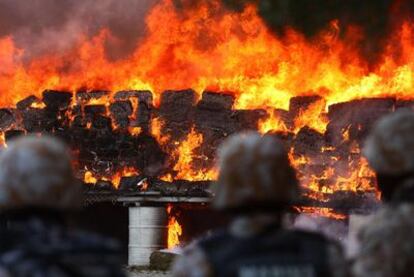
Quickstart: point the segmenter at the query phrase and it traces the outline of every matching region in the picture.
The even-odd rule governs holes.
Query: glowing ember
[[[308,214],[312,216],[316,216],[325,217],[337,220],[344,220],[348,217],[347,216],[343,214],[335,213],[332,209],[328,208],[308,207],[294,207],[298,212]]]
[[[128,129],[131,135],[136,136],[138,136],[140,133],[141,135],[142,129],[139,127],[129,127]]]
[[[132,167],[124,167],[123,169],[119,171],[114,175],[112,176],[111,181],[115,188],[118,188],[122,177],[128,177],[132,176],[137,175],[139,174],[136,168]]]
[[[128,177],[136,175],[140,174],[139,173],[137,169],[133,167],[124,167],[113,175],[109,177],[107,176],[102,176],[100,179],[104,181],[109,181],[113,184],[115,188],[118,188],[122,177]],[[84,174],[84,178],[83,179],[84,183],[91,184],[95,184],[97,183],[99,178],[95,175],[92,171],[86,170]]]
[[[83,178],[84,183],[89,184],[95,184],[97,181],[98,180],[94,177],[92,172],[90,171],[86,171],[84,175],[84,180]]]

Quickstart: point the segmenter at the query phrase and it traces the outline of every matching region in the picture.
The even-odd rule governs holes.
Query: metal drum
[[[168,216],[165,207],[129,207],[129,247],[128,264],[131,266],[144,266],[149,264],[150,255],[156,250],[167,248],[168,226]]]

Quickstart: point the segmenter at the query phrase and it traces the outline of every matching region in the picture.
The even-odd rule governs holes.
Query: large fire
[[[292,29],[283,37],[278,37],[269,31],[258,15],[254,5],[249,5],[240,13],[227,10],[216,0],[177,12],[172,0],[161,0],[146,17],[147,35],[139,41],[134,52],[124,60],[112,61],[105,56],[105,42],[111,39],[111,33],[104,29],[95,37],[88,40],[84,34],[79,34],[77,45],[65,53],[56,54],[52,52],[26,63],[21,60],[25,50],[16,47],[12,37],[0,38],[0,59],[2,66],[0,73],[1,106],[10,105],[32,93],[40,94],[44,89],[68,89],[73,91],[82,88],[102,88],[114,91],[125,89],[150,89],[158,95],[165,89],[193,88],[200,93],[207,87],[234,92],[237,96],[236,107],[241,108],[287,108],[291,96],[315,93],[324,96],[327,104],[348,101],[355,98],[381,96],[411,97],[413,85],[413,24],[406,22],[397,27],[375,69],[370,69],[356,47],[357,41],[364,38],[356,26],[347,27],[347,36],[341,40],[338,36],[338,22],[334,21],[318,38],[310,41]]]
[[[284,37],[279,37],[270,31],[259,16],[255,4],[246,5],[242,12],[226,10],[218,0],[206,1],[190,8],[178,11],[171,0],[161,0],[148,14],[146,20],[147,33],[138,42],[132,54],[120,60],[110,60],[105,53],[105,43],[114,38],[108,29],[102,29],[96,37],[89,38],[84,34],[78,34],[77,44],[66,52],[57,54],[52,52],[25,62],[23,58],[26,49],[17,48],[12,36],[0,37],[0,106],[13,106],[18,101],[32,94],[40,96],[44,89],[60,89],[74,91],[81,89],[105,89],[115,92],[123,89],[150,90],[154,93],[156,106],[159,101],[161,92],[167,89],[178,89],[193,88],[199,96],[206,89],[234,92],[236,109],[265,109],[269,116],[258,125],[261,132],[280,131],[297,133],[305,125],[321,133],[325,132],[328,122],[325,114],[329,105],[367,97],[394,97],[398,99],[412,98],[414,89],[414,24],[406,21],[396,26],[381,57],[374,66],[361,57],[357,44],[365,37],[357,26],[342,26],[335,20],[315,38],[310,40],[291,28]],[[300,176],[305,187],[309,189],[308,195],[322,200],[325,195],[339,190],[350,191],[374,191],[374,185],[370,179],[374,176],[362,158],[357,162],[349,160],[349,173],[342,174],[329,167],[319,176]],[[192,167],[194,151],[203,141],[203,136],[193,128],[185,140],[177,142],[175,151],[171,154],[175,163],[176,176],[164,175],[165,180],[177,179],[198,180],[213,179],[217,176],[214,168],[201,169]],[[287,126],[274,110],[279,109],[287,110],[290,98],[301,95],[320,95],[321,99],[300,112],[295,118],[292,126]],[[161,135],[162,122],[157,118],[152,118],[152,133],[161,145],[171,138]],[[297,168],[315,163],[314,157],[293,155],[293,148],[290,156],[293,163]],[[135,171],[126,167],[110,179],[118,186],[121,174]],[[113,100],[112,95],[95,103],[91,99],[90,104],[106,104]],[[85,181],[96,182],[96,176],[86,170]],[[327,186],[320,184],[320,179],[334,179],[336,184]],[[142,130],[136,127],[128,130],[134,135],[139,135]],[[343,130],[343,140],[347,141],[349,136],[348,130]],[[345,37],[338,36],[340,28],[345,29]],[[359,146],[353,146],[353,152],[360,154]],[[331,160],[339,159],[333,153]],[[38,109],[44,103],[36,103]],[[319,149],[322,153],[330,149]]]

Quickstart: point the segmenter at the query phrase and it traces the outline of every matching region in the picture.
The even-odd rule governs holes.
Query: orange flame
[[[151,132],[152,134],[156,139],[160,145],[164,145],[165,143],[169,141],[170,137],[166,135],[163,135],[162,130],[162,129],[164,125],[163,121],[159,118],[153,118],[151,121]]]
[[[273,113],[270,114],[272,115],[268,118],[260,120],[259,125],[259,131],[263,134],[267,133],[271,131],[280,131],[284,132],[288,131],[288,129],[286,125],[281,118]]]
[[[196,155],[195,151],[203,142],[203,136],[196,132],[195,128],[193,127],[185,140],[181,142],[178,142],[178,146],[176,150],[172,155],[179,158],[178,159],[174,167],[174,169],[177,173],[176,179],[189,180],[196,181],[209,180],[213,180],[217,178],[216,170],[212,169],[211,170],[205,169],[194,169],[193,162],[193,158],[206,158],[202,156]]]
[[[336,19],[311,42],[296,31],[288,29],[284,37],[274,36],[261,19],[254,4],[247,4],[242,12],[226,10],[219,0],[203,1],[191,8],[177,11],[173,0],[161,0],[150,12],[146,19],[147,34],[140,39],[131,55],[121,60],[110,60],[105,53],[105,44],[114,37],[105,28],[92,38],[80,33],[77,44],[62,54],[52,52],[27,62],[24,58],[25,50],[17,47],[12,37],[0,37],[0,106],[10,106],[29,95],[34,94],[39,97],[44,89],[62,89],[74,91],[80,88],[94,89],[104,88],[112,91],[107,97],[87,101],[82,105],[101,104],[108,106],[114,92],[123,89],[150,90],[154,92],[154,102],[158,104],[161,92],[167,89],[183,89],[191,87],[199,94],[206,89],[234,92],[236,109],[265,109],[270,116],[259,124],[260,132],[279,131],[291,131],[296,133],[304,126],[308,126],[322,133],[326,130],[326,108],[332,104],[367,97],[394,97],[398,99],[412,99],[414,89],[414,23],[406,22],[396,28],[388,40],[388,44],[376,65],[369,66],[356,47],[358,30],[354,27],[345,28],[343,38],[338,36],[341,27]],[[301,180],[303,185],[320,197],[338,190],[373,191],[372,174],[364,159],[350,163],[351,174],[344,176],[329,167],[319,176],[311,176]],[[215,179],[216,173],[214,169],[194,171],[192,164],[195,158],[204,159],[195,156],[196,148],[203,143],[203,137],[193,129],[185,141],[179,142],[175,151],[177,176],[167,175],[165,179],[181,178],[191,180]],[[288,110],[290,100],[293,96],[317,94],[324,99],[311,105],[294,119],[294,126],[288,126],[274,113],[275,109]],[[163,122],[155,117],[151,124],[152,134],[162,146],[171,139],[162,132]],[[290,155],[292,162],[298,169],[316,161],[311,157],[294,157]],[[336,184],[328,186],[320,183],[325,178],[333,178]],[[96,179],[92,172],[86,172],[84,178],[87,182]],[[349,130],[345,130],[343,134],[345,140],[349,139]],[[114,183],[119,184],[120,175],[114,175]],[[338,157],[332,156],[332,162],[340,162]],[[136,114],[137,104],[134,102],[134,112],[131,118]],[[138,134],[138,129],[131,129],[131,134]],[[359,149],[354,148],[351,153],[360,153]],[[42,107],[42,104],[33,104],[33,107]],[[87,128],[92,126],[88,121]]]
[[[122,177],[128,177],[136,175],[140,174],[139,173],[137,169],[133,167],[124,167],[111,176],[110,177],[106,176],[101,177],[102,180],[111,182],[115,188],[118,188]],[[95,173],[89,170],[86,170],[84,174],[84,178],[83,179],[84,183],[89,184],[95,184],[98,182],[98,178]]]
[[[96,184],[97,180],[98,181],[96,177],[94,177],[94,174],[90,171],[85,171],[84,176],[84,183],[87,184]]]
[[[138,136],[140,133],[141,135],[142,129],[139,127],[129,127],[128,129],[130,134],[134,136]]]
[[[376,67],[370,70],[356,48],[356,29],[348,28],[345,38],[337,37],[340,27],[338,21],[334,21],[318,38],[309,42],[303,35],[288,29],[284,38],[272,34],[258,15],[254,4],[247,5],[241,13],[226,10],[218,0],[209,1],[188,9],[178,12],[172,0],[162,0],[151,10],[146,19],[147,33],[138,43],[134,52],[126,59],[114,61],[105,56],[105,43],[113,38],[109,30],[104,29],[96,36],[89,39],[83,34],[79,34],[77,45],[63,54],[52,53],[36,58],[27,64],[23,62],[24,49],[17,48],[11,37],[0,37],[0,59],[2,66],[0,73],[0,91],[4,92],[0,105],[10,105],[34,92],[38,96],[46,88],[75,90],[82,87],[93,88],[106,88],[114,91],[127,88],[134,89],[149,89],[156,92],[155,98],[157,103],[162,90],[193,87],[198,93],[209,87],[233,92],[237,95],[236,108],[252,108],[269,107],[287,109],[291,96],[307,94],[311,92],[324,96],[328,105],[362,97],[393,96],[400,98],[411,98],[414,85],[413,70],[414,61],[413,23],[407,22],[395,29],[381,60]]]
[[[323,114],[325,110],[325,100],[320,100],[310,105],[306,110],[301,110],[299,115],[295,118],[294,122],[295,128],[294,132],[296,133],[299,132],[302,127],[307,126],[314,129],[319,132],[323,134],[326,130],[327,124],[328,124],[328,120]]]
[[[172,249],[180,244],[180,237],[182,234],[182,228],[180,224],[178,222],[175,216],[171,215],[172,205],[168,205],[167,208],[167,212],[169,217],[168,226],[168,249]]]
[[[0,147],[7,148],[6,137],[5,139],[5,134],[4,132],[0,132]]]

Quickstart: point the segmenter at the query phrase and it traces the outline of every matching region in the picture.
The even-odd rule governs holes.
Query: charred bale
[[[372,98],[368,99],[356,100],[348,102],[331,105],[328,112],[329,123],[327,127],[326,136],[327,140],[333,145],[339,145],[344,139],[344,132],[347,132],[351,141],[355,141],[362,143],[377,120],[382,117],[393,111],[395,106],[395,99],[391,98]]]
[[[265,119],[268,116],[265,110],[257,109],[255,110],[238,110],[233,113],[233,116],[238,125],[237,127],[237,131],[252,130],[257,130],[260,121]]]
[[[24,110],[30,108],[32,105],[37,104],[41,104],[42,102],[39,98],[33,95],[31,95],[20,101],[16,104],[17,109],[20,110]]]
[[[98,180],[96,184],[94,185],[94,189],[98,191],[114,191],[115,189],[114,185],[109,181],[103,180]]]
[[[31,132],[36,132],[49,131],[53,129],[53,127],[57,120],[56,115],[48,113],[45,109],[30,108],[22,112],[23,124],[24,127],[26,131]]]
[[[132,113],[133,112],[133,108],[131,102],[128,100],[124,101],[117,101],[111,104],[109,108],[110,111],[114,119],[117,126],[121,128],[127,128],[129,124],[129,117]]]
[[[86,105],[84,108],[84,113],[87,118],[93,118],[100,115],[104,115],[106,112],[106,106],[104,105]]]
[[[234,96],[229,93],[204,91],[202,95],[202,99],[198,102],[197,107],[201,109],[213,110],[214,111],[231,110],[234,104],[235,98]]]
[[[112,129],[112,123],[111,118],[102,115],[99,115],[95,116],[92,122],[91,128],[102,130],[110,132]]]
[[[167,158],[167,154],[162,150],[155,138],[146,134],[142,134],[134,138],[134,147],[136,150],[136,154],[135,158],[136,162],[136,166],[144,175],[153,177],[158,176],[165,170],[165,166]]]
[[[120,100],[127,100],[129,99],[133,101],[136,99],[138,103],[138,108],[135,115],[135,120],[131,121],[130,126],[133,127],[140,127],[145,132],[149,132],[150,126],[151,115],[153,106],[153,96],[150,91],[142,90],[143,91],[137,90],[131,91],[120,91],[115,94],[115,99]]]
[[[141,127],[141,129],[145,132],[149,132],[150,128],[150,124],[152,111],[152,105],[150,105],[146,102],[142,102],[140,101],[138,105],[138,107],[135,124],[133,124],[133,127]]]
[[[47,90],[43,92],[43,99],[42,99],[46,106],[46,108],[52,111],[66,110],[70,106],[72,99],[72,94],[73,93],[61,91]]]
[[[227,136],[236,132],[239,128],[239,124],[233,116],[233,112],[230,110],[219,110],[205,109],[204,106],[198,106],[195,110],[194,122],[198,133],[201,133],[203,137],[203,141],[199,148],[194,150],[196,155],[200,157],[199,161],[193,161],[201,166],[208,166],[207,162],[212,162],[217,148]]]
[[[176,180],[172,183],[166,182],[159,180],[152,180],[150,187],[151,191],[159,191],[162,195],[167,196],[192,197],[211,197],[210,189],[211,181],[196,181]]]
[[[164,133],[170,135],[173,140],[181,140],[186,137],[189,132],[192,125],[193,119],[193,112],[196,99],[196,95],[194,91],[190,89],[186,90],[176,91],[167,91],[162,94],[159,109],[159,113],[164,123]]]
[[[151,92],[152,91],[144,90],[130,90],[126,91],[120,91],[116,93],[114,97],[116,101],[117,100],[129,100],[132,98],[136,98],[140,101],[138,102],[143,102],[147,104],[148,105],[152,105],[153,100],[153,96]]]
[[[72,117],[78,116],[82,116],[82,106],[80,105],[73,105],[75,106],[71,107],[70,112],[70,113]]]
[[[74,117],[71,123],[71,127],[76,128],[85,128],[87,127],[87,123],[85,119],[80,115],[78,115]]]
[[[206,197],[210,196],[209,191],[211,183],[210,181],[188,181],[182,180],[184,181],[175,181],[178,182],[178,186],[177,195],[181,196],[202,197]]]
[[[83,90],[76,92],[76,99],[78,103],[86,103],[92,100],[96,100],[107,96],[109,95],[110,91],[104,90],[82,91]]]
[[[0,131],[4,131],[13,126],[13,125],[16,121],[14,111],[11,109],[0,109]]]
[[[300,130],[296,136],[293,144],[294,150],[295,155],[300,156],[315,156],[319,154],[323,146],[325,145],[324,140],[324,136],[315,130],[306,126]]]
[[[320,96],[316,95],[313,95],[309,96],[298,96],[290,98],[289,105],[289,112],[293,115],[297,115],[302,111],[307,109],[313,104],[322,100],[324,99]]]
[[[138,186],[140,183],[144,178],[144,177],[136,175],[133,176],[123,177],[122,177],[120,181],[120,184],[119,189],[122,191],[136,191],[140,188]]]
[[[239,128],[239,124],[233,116],[233,112],[224,110],[220,111],[216,111],[212,110],[197,108],[195,111],[194,120],[195,124],[198,129],[203,130],[207,129],[220,131],[225,134],[230,134],[236,132]]]

